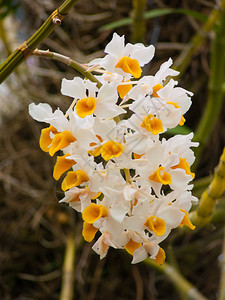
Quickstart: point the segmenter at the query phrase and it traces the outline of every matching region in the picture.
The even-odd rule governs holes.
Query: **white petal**
[[[86,98],[86,89],[84,85],[84,82],[81,78],[77,77],[76,77],[72,80],[68,80],[64,78],[62,79],[61,92],[64,95],[72,97],[76,99],[79,99]]]
[[[160,67],[159,71],[155,74],[155,78],[158,83],[159,83],[164,80],[167,76],[175,76],[179,75],[179,72],[169,68],[172,64],[173,62],[171,58],[169,58],[169,60],[163,63]]]
[[[45,122],[46,119],[52,117],[52,109],[50,105],[46,103],[41,103],[37,105],[36,105],[33,103],[32,102],[29,106],[29,113],[33,119],[34,119],[40,122]]]
[[[157,92],[158,96],[162,99],[166,101],[176,102],[174,96],[174,86],[179,82],[172,80],[174,79],[171,79],[168,84],[158,91]]]
[[[97,83],[92,82],[89,80],[85,80],[85,86],[88,91],[88,97],[94,97],[95,99],[96,91],[98,91],[98,88],[96,87]]]
[[[108,43],[105,49],[105,52],[110,54],[116,57],[119,57],[119,59],[122,55],[123,50],[124,46],[124,36],[120,37],[117,33],[114,33],[113,36],[112,40]]]
[[[76,131],[74,131],[74,135],[79,143],[79,145],[82,149],[89,150],[92,148],[88,145],[93,142],[98,143],[98,140],[93,132],[89,130],[84,129],[80,129]]]
[[[94,132],[102,138],[103,140],[108,139],[114,140],[115,136],[115,133],[113,129],[117,127],[117,125],[115,121],[113,120],[101,120],[97,118],[95,118],[95,120],[93,128]]]
[[[188,183],[192,180],[192,176],[191,175],[187,175],[183,169],[177,169],[170,171],[170,172],[172,179],[172,184],[171,182],[170,186],[173,190],[184,191],[187,187]]]
[[[92,248],[96,253],[100,255],[100,259],[103,259],[107,254],[109,247],[108,245],[104,244],[104,248],[103,245],[104,241],[103,240],[103,236],[104,235],[100,236],[96,243],[94,244]]]
[[[174,203],[174,205],[175,205],[181,209],[188,211],[189,211],[192,205],[192,199],[196,200],[195,199],[195,196],[193,199],[193,196],[192,196],[190,191],[186,191],[184,192],[179,195]]]
[[[98,58],[94,59],[87,64],[89,65],[101,65],[101,63],[103,59],[104,58]]]
[[[154,55],[155,51],[155,47],[152,45],[146,47],[141,44],[142,45],[138,45],[135,49],[134,47],[133,52],[131,56],[130,57],[134,59],[137,59],[141,67],[142,66],[143,66],[151,61]]]
[[[124,228],[127,229],[132,230],[138,232],[142,232],[144,230],[144,226],[145,218],[143,217],[129,216],[131,217],[125,217],[124,220]]]
[[[183,218],[184,214],[185,213],[182,213],[178,207],[173,207],[173,205],[169,206],[166,206],[160,209],[159,213],[159,217],[166,221],[166,226],[169,226],[171,230],[171,228],[175,228],[179,226]]]
[[[134,264],[138,263],[146,259],[148,255],[147,252],[143,246],[140,247],[134,251],[133,255],[133,259],[131,263]]]
[[[111,73],[114,73],[115,71],[115,66],[118,61],[118,58],[110,55],[106,55],[102,60],[102,62],[100,64],[105,70]]]
[[[126,200],[129,201],[133,200],[136,192],[137,192],[137,190],[133,188],[129,185],[126,185],[124,188],[123,193]]]
[[[173,128],[177,126],[181,120],[182,112],[181,108],[175,108],[174,105],[170,104],[167,104],[163,106],[162,107],[158,112],[158,116],[157,117],[162,121],[163,125],[164,126],[168,128]]]
[[[113,219],[114,218],[117,222],[121,223],[123,220],[125,216],[125,215],[129,210],[129,208],[127,207],[123,207],[122,205],[119,205],[115,206],[110,209],[110,213]]]
[[[98,117],[106,119],[113,118],[123,113],[126,113],[126,111],[120,107],[119,106],[107,103],[106,104],[104,103],[105,104],[100,104],[96,106],[96,108],[94,112],[94,114]]]
[[[104,103],[111,103],[115,104],[117,102],[118,98],[118,93],[116,92],[116,88],[115,84],[111,84],[105,83],[100,89],[97,97],[99,102]]]
[[[142,155],[146,150],[147,149],[153,146],[153,142],[154,143],[151,137],[144,134],[143,135],[141,131],[128,136],[126,140],[126,147],[131,151],[137,154]]]
[[[182,114],[184,114],[188,111],[190,107],[192,102],[190,97],[185,94],[184,96],[183,94],[183,96],[176,99],[176,103],[182,108]]]
[[[149,253],[151,259],[155,259],[158,253],[159,249],[159,247],[157,243],[153,242],[149,243],[151,244],[145,243],[143,245],[148,253]]]

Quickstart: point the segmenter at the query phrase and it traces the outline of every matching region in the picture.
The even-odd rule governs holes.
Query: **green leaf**
[[[173,13],[184,14],[193,17],[198,20],[203,22],[207,21],[208,17],[205,15],[197,11],[185,9],[157,9],[150,11],[146,12],[144,16],[145,16],[146,19],[157,17]]]
[[[132,24],[131,23],[131,18],[126,18],[113,22],[109,23],[100,27],[98,30],[101,31],[113,29],[128,25]]]
[[[149,11],[144,14],[145,19],[149,19],[166,15],[174,13],[183,14],[194,17],[196,19],[200,21],[205,22],[208,18],[207,16],[199,12],[191,10],[185,9],[155,9],[150,11]],[[130,18],[125,18],[114,22],[112,22],[100,27],[99,30],[99,31],[110,30],[124,26],[129,25],[132,23],[132,19]]]
[[[177,127],[171,129],[167,129],[166,134],[173,135],[181,134],[182,135],[186,135],[192,132],[192,131],[189,127],[184,125],[183,126],[179,126],[180,125],[176,126]]]

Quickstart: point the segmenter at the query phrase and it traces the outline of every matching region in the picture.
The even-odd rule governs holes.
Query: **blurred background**
[[[64,112],[70,106],[70,98],[61,95],[60,90],[62,78],[71,79],[79,74],[73,69],[60,62],[38,57],[30,56],[0,87],[0,238],[0,299],[8,300],[59,299],[62,277],[62,268],[67,237],[72,234],[75,238],[76,251],[75,262],[74,299],[137,299],[168,300],[181,298],[166,276],[144,264],[130,265],[131,258],[122,251],[110,249],[106,258],[101,261],[91,248],[92,244],[85,243],[81,236],[82,224],[80,215],[67,206],[57,202],[64,197],[60,187],[60,182],[55,182],[51,175],[55,161],[47,154],[42,152],[39,146],[40,130],[47,125],[35,122],[28,114],[28,104],[33,103],[47,102],[54,108],[60,107]],[[127,42],[143,42],[147,45],[154,44],[156,51],[154,59],[144,70],[145,74],[154,75],[160,65],[171,57],[175,63],[194,35],[199,33],[204,23],[218,5],[217,1],[198,0],[194,1],[182,0],[147,0],[145,8],[145,12],[166,9],[179,9],[173,13],[161,14],[146,19],[145,32],[140,36],[136,36],[132,17],[134,13],[134,1],[128,0],[112,1],[96,0],[80,0],[56,29],[38,48],[57,52],[70,57],[81,63],[87,63],[93,58],[103,56],[103,50],[115,31],[120,35],[125,35]],[[214,218],[212,223],[199,231],[181,233],[176,230],[162,245],[167,254],[167,260],[172,263],[209,299],[217,299],[217,295],[221,261],[223,229],[225,219],[223,204]],[[33,34],[55,9],[63,3],[58,0],[0,0],[0,64],[4,61],[8,55]],[[204,34],[204,41],[194,53],[189,64],[179,80],[179,86],[194,92],[192,107],[186,115],[186,130],[195,130],[206,105],[208,97],[211,45],[214,38],[214,31]],[[225,144],[225,108],[223,107],[207,146],[204,150],[196,174],[196,186],[194,193],[198,198],[209,183]]]

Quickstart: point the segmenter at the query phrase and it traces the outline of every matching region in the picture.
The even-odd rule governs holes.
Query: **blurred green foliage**
[[[202,13],[200,13],[200,12],[188,9],[174,9],[167,8],[163,9],[154,9],[150,11],[145,12],[144,17],[145,19],[149,19],[166,15],[171,14],[182,14],[187,15],[193,17],[197,20],[201,21],[202,22],[206,22],[208,17]],[[132,18],[130,17],[126,18],[125,18],[112,22],[109,23],[100,27],[99,30],[100,31],[109,30],[113,30],[120,27],[127,25],[131,25],[132,21]]]
[[[0,18],[2,19],[4,18],[11,13],[15,13],[15,12],[19,5],[19,1],[17,0],[0,0]]]

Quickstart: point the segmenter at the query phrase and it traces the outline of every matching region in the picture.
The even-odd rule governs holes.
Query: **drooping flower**
[[[193,186],[190,182],[194,179],[194,173],[190,170],[195,158],[191,147],[195,147],[199,144],[192,142],[193,134],[185,135],[177,135],[168,139],[160,137],[168,129],[185,123],[184,115],[190,107],[192,93],[176,86],[177,82],[172,79],[167,83],[168,76],[177,76],[178,72],[171,69],[172,59],[162,64],[156,74],[140,78],[142,72],[141,68],[151,60],[154,54],[154,46],[145,47],[141,44],[125,44],[124,36],[120,37],[115,33],[112,39],[105,48],[106,56],[92,61],[88,65],[101,67],[102,74],[95,77],[102,83],[101,87],[97,88],[96,83],[76,77],[72,80],[63,79],[61,89],[62,94],[74,98],[73,102],[65,115],[59,108],[53,112],[49,104],[29,105],[29,113],[34,119],[49,125],[41,131],[40,146],[43,151],[48,152],[50,156],[57,155],[53,173],[54,180],[61,180],[61,187],[65,194],[64,198],[59,202],[64,202],[82,214],[83,222],[82,234],[87,243],[92,241],[99,236],[93,247],[94,251],[99,254],[101,259],[106,256],[109,248],[124,249],[133,256],[132,263],[137,263],[149,256],[153,260],[159,265],[163,264],[165,260],[165,252],[159,245],[170,233],[174,228],[186,226],[193,230],[195,226],[191,223],[188,213],[192,205],[197,199],[190,193]]]

